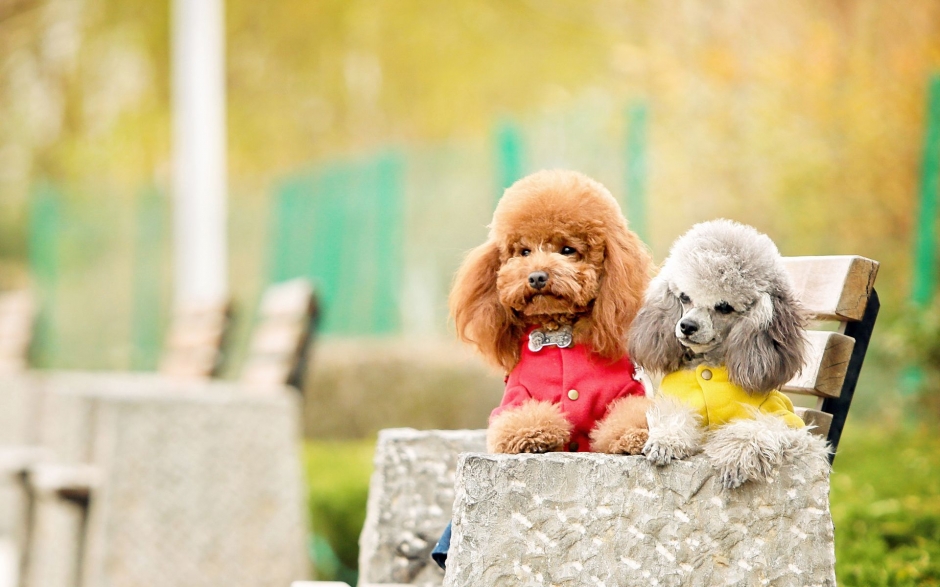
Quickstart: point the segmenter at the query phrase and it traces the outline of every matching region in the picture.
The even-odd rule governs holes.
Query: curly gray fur
[[[658,398],[646,413],[649,429],[649,436],[643,451],[649,461],[661,466],[669,463],[674,459],[684,459],[700,451],[704,435],[704,430],[701,425],[701,418],[693,409],[679,401],[671,398]]]
[[[830,449],[825,439],[808,433],[805,429],[789,428],[781,418],[755,412],[752,419],[741,419],[733,421],[714,431],[704,445],[704,451],[718,470],[719,480],[726,489],[733,489],[749,481],[766,482],[772,475],[774,470],[783,463],[801,459],[817,459],[828,460]]]
[[[692,368],[701,363],[727,366],[731,381],[752,393],[766,392],[779,387],[798,373],[803,363],[805,343],[803,332],[805,313],[793,292],[793,288],[778,251],[771,239],[751,227],[728,220],[720,219],[695,225],[675,242],[660,273],[652,282],[644,303],[633,324],[629,340],[629,352],[638,364],[653,372],[666,373],[682,368]]]
[[[628,340],[628,353],[636,363],[653,372],[666,373],[680,369],[686,351],[674,334],[675,325],[682,316],[682,308],[677,297],[669,289],[669,284],[665,279],[658,277],[653,279],[646,294],[644,304],[633,321]]]

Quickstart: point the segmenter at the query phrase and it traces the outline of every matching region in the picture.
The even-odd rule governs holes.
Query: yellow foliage
[[[696,221],[716,216],[731,216],[771,233],[786,253],[860,253],[884,261],[882,280],[891,280],[890,296],[904,296],[922,144],[926,80],[940,65],[940,5],[932,0],[910,0],[902,6],[876,0],[769,0],[758,5],[727,0],[709,2],[588,0],[584,2],[504,0],[285,0],[274,2],[227,0],[226,24],[230,183],[234,198],[257,199],[279,178],[314,161],[388,145],[481,144],[502,115],[521,119],[529,139],[529,165],[569,161],[551,150],[577,145],[615,186],[622,178],[621,153],[623,125],[615,105],[641,100],[650,106],[648,186],[651,244],[660,258],[674,237]],[[169,2],[128,0],[32,0],[38,9],[0,19],[0,195],[21,200],[33,178],[44,174],[64,183],[105,182],[133,197],[143,183],[170,184]],[[607,137],[604,148],[593,143],[588,127]]]

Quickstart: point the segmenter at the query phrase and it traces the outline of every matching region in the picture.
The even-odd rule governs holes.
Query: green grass
[[[849,420],[832,476],[831,506],[836,534],[837,575],[840,587],[867,586],[885,587],[940,586],[940,426],[888,427],[877,420]],[[364,519],[374,439],[348,442],[308,442],[305,452],[307,476],[310,487],[310,508],[315,536],[313,547],[319,578],[345,580],[353,584],[358,552],[358,538]],[[328,542],[339,561],[324,546]]]
[[[831,507],[836,533],[837,577],[840,586],[940,586],[940,427],[923,425],[910,429],[884,429],[877,421],[872,420],[847,427],[831,479]]]
[[[358,558],[358,538],[365,519],[369,479],[371,474],[375,439],[350,441],[311,441],[306,443],[304,454],[309,496],[309,507],[313,536],[310,547],[318,578],[325,580],[342,580],[354,585]]]

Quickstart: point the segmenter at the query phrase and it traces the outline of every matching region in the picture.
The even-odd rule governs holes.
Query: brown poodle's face
[[[602,185],[578,172],[546,169],[523,178],[508,188],[495,209],[487,241],[470,251],[456,275],[449,302],[459,338],[475,345],[488,360],[509,372],[518,362],[527,325],[539,325],[550,329],[571,324],[574,344],[585,344],[600,356],[615,359],[624,355],[626,333],[641,304],[649,279],[650,257],[640,239],[628,229],[616,200]]]
[[[598,296],[603,269],[604,251],[603,239],[584,234],[568,234],[564,232],[547,233],[535,230],[510,234],[500,247],[501,265],[497,274],[497,290],[500,303],[513,310],[527,323],[537,324],[546,321],[569,321],[590,311],[591,302]]]

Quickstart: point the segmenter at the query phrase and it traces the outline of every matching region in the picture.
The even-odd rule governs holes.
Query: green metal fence
[[[402,226],[403,176],[404,158],[401,153],[391,151],[372,157],[329,164],[286,180],[277,192],[271,238],[271,282],[302,276],[310,278],[316,286],[324,312],[322,333],[352,335],[395,333],[399,328],[399,312],[403,241]]]
[[[483,241],[495,202],[509,184],[530,171],[548,167],[578,168],[604,182],[622,201],[635,229],[643,233],[647,109],[640,103],[624,108],[587,103],[561,114],[526,120],[501,119],[488,137],[381,150],[375,153],[322,162],[283,178],[269,193],[266,210],[256,194],[239,194],[236,181],[229,203],[230,272],[236,304],[236,342],[245,340],[260,291],[268,284],[303,275],[315,282],[323,309],[321,332],[327,336],[399,335],[438,336],[447,334],[447,295],[453,275],[465,252]],[[157,363],[171,303],[172,266],[170,200],[165,190],[149,185],[129,195],[103,186],[65,186],[38,181],[31,199],[29,237],[30,267],[41,296],[42,311],[34,358],[38,366],[60,368],[153,369]]]
[[[29,264],[34,286],[39,297],[40,311],[37,321],[32,354],[33,361],[40,366],[46,366],[52,364],[58,350],[56,336],[56,319],[59,264],[60,203],[61,197],[52,184],[42,181],[35,186],[30,200],[28,241]]]
[[[41,303],[32,360],[37,366],[76,369],[153,368],[161,339],[169,286],[167,200],[150,187],[131,198],[122,197],[118,190],[107,186],[63,186],[41,180],[34,187],[29,210],[29,268]]]

